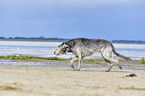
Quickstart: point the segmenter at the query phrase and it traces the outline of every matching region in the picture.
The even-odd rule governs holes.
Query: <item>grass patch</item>
[[[83,59],[83,62],[86,63],[92,63],[99,64],[103,64],[101,63],[100,62],[95,60],[96,59]],[[73,59],[71,58],[69,58],[69,61]],[[78,60],[74,61],[77,62],[78,62]]]
[[[94,63],[96,61],[93,59],[84,59],[83,62],[87,63],[91,62]]]
[[[35,59],[48,60],[60,60],[60,61],[64,60],[56,57],[42,57],[30,56],[16,55],[8,55],[6,56],[0,56],[0,58],[6,59],[17,60],[24,60],[31,59]]]
[[[145,64],[145,59],[143,57],[141,60],[141,64]]]

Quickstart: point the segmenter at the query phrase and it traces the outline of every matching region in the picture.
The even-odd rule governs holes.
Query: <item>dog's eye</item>
[[[66,50],[66,48],[62,48],[62,51],[65,52]]]
[[[66,50],[64,51],[66,51],[68,47],[63,48]]]

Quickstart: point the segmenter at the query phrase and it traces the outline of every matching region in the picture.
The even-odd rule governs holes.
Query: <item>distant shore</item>
[[[69,40],[71,39],[59,38],[46,38],[43,36],[39,36],[41,37],[7,37],[9,38],[4,37],[0,37],[0,41],[37,41],[50,42],[60,42]]]
[[[0,37],[0,41],[29,41],[44,42],[61,42],[71,40],[67,38],[46,38],[42,36],[38,37],[7,37],[9,38],[4,37]],[[145,44],[145,41],[137,40],[111,40],[113,41],[109,41],[115,44]]]

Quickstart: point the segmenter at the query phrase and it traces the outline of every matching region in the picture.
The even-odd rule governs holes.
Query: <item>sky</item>
[[[77,38],[96,38],[110,40],[140,40],[145,41],[145,0],[0,0],[0,36],[7,37],[17,37],[15,36],[23,37],[38,37],[43,36],[49,38],[70,38],[68,39]]]

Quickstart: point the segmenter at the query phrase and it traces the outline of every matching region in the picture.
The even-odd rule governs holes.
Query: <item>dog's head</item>
[[[69,49],[68,44],[67,46],[65,42],[64,42],[57,47],[55,52],[53,53],[56,55],[61,55],[66,53]]]

